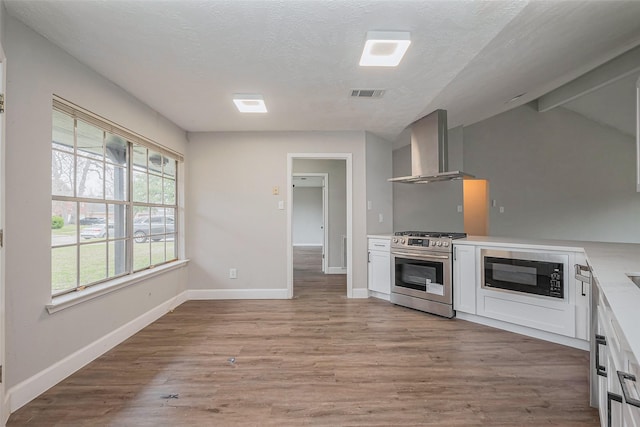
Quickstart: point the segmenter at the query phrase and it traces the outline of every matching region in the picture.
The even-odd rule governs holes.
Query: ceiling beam
[[[543,112],[548,111],[596,90],[607,85],[636,72],[640,72],[640,46],[638,46],[609,61],[539,98],[538,99],[538,111]]]

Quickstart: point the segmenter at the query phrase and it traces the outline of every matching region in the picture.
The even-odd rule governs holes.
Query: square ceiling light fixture
[[[236,106],[240,112],[247,113],[267,113],[267,109],[263,98],[261,95],[253,94],[234,94],[233,101]]]
[[[361,66],[380,66],[393,67],[398,65],[406,52],[411,42],[409,32],[391,31],[368,31],[367,38],[359,64]]]

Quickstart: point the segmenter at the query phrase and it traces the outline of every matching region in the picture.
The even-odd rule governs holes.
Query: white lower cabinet
[[[603,297],[601,295],[597,303],[598,317],[597,328],[594,335],[596,356],[593,368],[597,374],[599,413],[602,427],[640,427],[640,371],[639,366],[624,337],[617,326],[610,309]]]
[[[476,247],[469,245],[454,245],[453,255],[454,259],[453,268],[453,282],[454,310],[471,314],[476,314],[476,290],[478,286],[476,267],[477,267],[476,257]]]
[[[584,340],[589,340],[591,334],[590,330],[591,308],[591,274],[588,267],[584,253],[575,253],[574,256],[575,261],[574,268],[575,277],[574,286],[575,316],[575,337]]]
[[[385,239],[378,239],[370,238],[368,244],[368,290],[389,296],[391,289],[391,268],[390,241]]]

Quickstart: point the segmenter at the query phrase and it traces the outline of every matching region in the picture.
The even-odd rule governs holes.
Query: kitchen
[[[8,356],[7,387],[17,387],[87,345],[186,290],[204,297],[240,297],[258,294],[264,297],[281,297],[286,291],[286,212],[277,209],[287,186],[287,153],[353,153],[353,221],[350,241],[352,296],[367,297],[366,235],[413,229],[432,230],[433,221],[419,223],[433,204],[421,203],[428,196],[414,192],[446,192],[435,187],[418,190],[396,184],[392,194],[387,178],[409,174],[405,147],[394,150],[376,133],[351,130],[335,117],[333,131],[308,132],[267,129],[263,117],[253,121],[269,131],[219,132],[193,132],[187,137],[116,86],[129,84],[125,78],[115,86],[22,24],[15,16],[6,16],[6,40],[9,92],[17,93],[9,110],[8,138],[25,142],[7,147],[7,180],[24,183],[24,190],[7,189],[8,229],[18,231],[33,245],[16,246],[7,254]],[[189,275],[180,270],[146,284],[119,293],[127,298],[104,297],[106,307],[95,305],[67,310],[59,316],[42,314],[42,307],[49,301],[48,273],[24,265],[30,252],[45,260],[49,257],[48,230],[32,230],[50,211],[49,153],[34,142],[50,138],[50,96],[57,91],[67,95],[69,99],[151,137],[168,140],[186,155],[188,207],[186,233]],[[509,80],[519,73],[505,73],[501,78],[504,88],[497,108],[484,110],[485,118],[460,128],[462,112],[450,108],[473,89],[482,94],[471,78],[480,70],[462,67],[455,76],[445,73],[451,64],[434,71],[458,83],[432,96],[433,102],[411,109],[412,119],[395,128],[398,133],[410,122],[440,107],[450,112],[450,151],[461,154],[454,160],[463,164],[458,168],[490,181],[491,198],[498,203],[489,210],[491,234],[498,236],[574,239],[582,235],[588,240],[638,242],[635,221],[638,199],[620,184],[627,181],[611,172],[595,179],[603,161],[625,165],[614,170],[633,170],[633,143],[560,108],[540,114],[528,103],[544,93],[526,95],[517,109],[503,104],[523,90]],[[444,204],[441,217],[456,224],[437,222],[437,229],[454,232],[461,222],[456,202],[452,211]],[[364,128],[368,129],[381,120],[377,101],[386,102],[384,98],[354,105],[373,119]],[[59,334],[71,324],[90,325],[75,340]],[[597,144],[603,139],[619,141],[627,150],[618,154]],[[495,50],[505,39],[488,44],[487,52],[521,61],[522,56]],[[555,78],[537,68],[531,73],[547,83]],[[616,209],[601,208],[593,218],[581,214],[605,203]],[[610,42],[607,53],[612,59],[621,47]],[[238,279],[228,280],[228,269],[237,267]],[[18,283],[34,284],[28,293],[16,287]],[[132,76],[132,87],[148,79]],[[134,308],[127,297],[146,302]],[[371,163],[383,157],[383,170]],[[34,201],[25,201],[22,192],[34,195]],[[274,186],[281,188],[281,196],[271,194]],[[87,320],[96,316],[107,321],[94,323]],[[565,63],[562,71],[579,72]],[[616,28],[625,28],[618,14]],[[586,140],[591,151],[580,150]],[[519,69],[513,62],[503,69]],[[398,145],[404,145],[406,138],[398,138]],[[116,319],[112,318],[114,312],[124,312]],[[363,32],[358,30],[359,49]],[[33,52],[35,59],[20,52]],[[403,192],[412,200],[402,201]],[[554,213],[547,205],[559,206]],[[391,160],[399,163],[395,171]],[[456,182],[437,185],[456,186]],[[566,181],[566,188],[556,188]]]

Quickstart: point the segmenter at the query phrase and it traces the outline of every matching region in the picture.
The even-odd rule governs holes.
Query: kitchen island
[[[640,244],[553,240],[543,240],[480,236],[470,236],[455,242],[455,247],[460,248],[461,264],[475,262],[472,267],[454,264],[454,271],[467,271],[466,276],[461,276],[458,289],[462,296],[459,300],[467,302],[458,313],[460,318],[483,323],[482,298],[502,292],[483,288],[482,278],[484,273],[481,254],[487,254],[493,249],[508,250],[515,254],[538,252],[543,253],[565,253],[567,269],[585,261],[591,269],[593,289],[585,288],[585,284],[565,273],[565,297],[567,312],[574,313],[576,337],[580,332],[580,316],[591,351],[590,375],[591,389],[591,404],[600,408],[601,425],[640,425],[640,382],[636,380],[640,373],[640,287],[628,276],[640,276]],[[530,298],[503,292],[505,300]],[[593,295],[584,311],[579,306],[589,294]],[[477,311],[468,310],[470,298],[477,302]],[[590,325],[584,328],[584,315],[590,316]],[[553,301],[548,301],[549,308],[557,309],[559,305],[552,307]],[[540,301],[553,299],[541,296]]]

